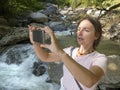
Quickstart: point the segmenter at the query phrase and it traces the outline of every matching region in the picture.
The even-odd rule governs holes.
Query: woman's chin
[[[78,42],[79,45],[84,45],[84,43],[82,42]]]

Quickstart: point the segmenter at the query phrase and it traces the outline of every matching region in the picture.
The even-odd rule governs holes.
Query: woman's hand
[[[63,53],[63,51],[58,42],[53,31],[50,27],[46,26],[42,28],[43,27],[37,27],[29,25],[28,24],[29,31],[29,35],[30,41],[33,45],[34,44],[38,42],[33,41],[33,30],[37,30],[38,29],[42,30],[50,36],[51,40],[51,44],[42,44],[39,46],[45,48],[49,49],[49,50],[57,55],[59,55],[62,51]]]
[[[30,42],[33,44],[35,43],[35,41],[33,41],[33,30],[37,30],[38,28],[34,26],[30,25],[28,25],[29,33]],[[36,43],[37,43],[38,42],[36,42]]]
[[[46,48],[50,49],[49,50],[57,55],[59,55],[62,51],[63,53],[63,51],[59,44],[57,39],[56,38],[54,33],[50,27],[46,26],[43,28],[39,28],[44,31],[46,32],[44,33],[46,33],[50,36],[51,40],[51,44],[42,44],[39,46]]]
[[[33,32],[31,31],[35,30],[35,27],[30,25],[28,25],[29,33],[30,42],[33,44],[34,43],[33,38]]]

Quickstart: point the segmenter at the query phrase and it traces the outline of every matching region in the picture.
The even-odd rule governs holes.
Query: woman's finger
[[[50,50],[50,47],[49,49],[50,45],[48,44],[41,44],[40,47],[47,48]]]
[[[37,27],[29,25],[28,26],[29,30],[32,31],[37,29]]]

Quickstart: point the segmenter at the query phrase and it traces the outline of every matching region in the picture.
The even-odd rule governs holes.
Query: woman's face
[[[93,47],[94,40],[98,39],[97,38],[95,34],[95,29],[91,22],[87,20],[85,20],[81,21],[82,22],[78,25],[77,32],[77,40],[79,45],[88,46],[92,46]]]

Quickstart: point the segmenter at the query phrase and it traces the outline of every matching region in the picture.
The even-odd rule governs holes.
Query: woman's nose
[[[82,35],[83,31],[84,30],[80,29],[77,31],[77,34]]]

